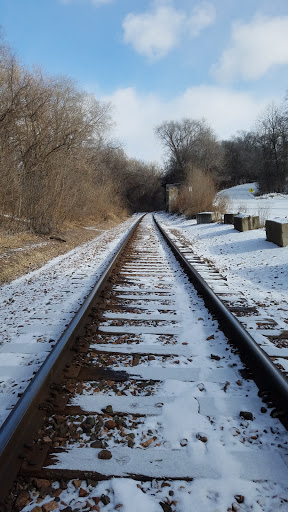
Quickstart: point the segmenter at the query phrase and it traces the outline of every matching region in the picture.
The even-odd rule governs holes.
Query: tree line
[[[1,223],[11,227],[15,222],[38,233],[48,234],[60,228],[64,222],[94,218],[102,220],[113,216],[120,218],[133,211],[150,210],[155,208],[155,204],[161,204],[162,193],[160,172],[156,165],[128,158],[120,144],[112,138],[113,117],[111,105],[100,101],[83,91],[68,77],[50,77],[40,69],[29,70],[21,64],[9,46],[1,38],[0,47],[0,205]]]
[[[287,95],[282,102],[277,105],[273,104],[268,105],[265,111],[257,120],[253,130],[239,133],[230,140],[222,142],[224,153],[223,178],[224,184],[230,186],[251,181],[258,182],[260,193],[278,192],[279,193],[287,192],[288,185],[288,99]]]
[[[214,132],[205,119],[186,118],[179,121],[165,121],[155,128],[155,134],[167,151],[163,170],[156,165],[128,157],[120,143],[112,138],[113,120],[113,109],[110,104],[99,101],[93,96],[82,90],[68,77],[51,77],[38,68],[31,70],[22,65],[15,54],[2,38],[0,42],[0,222],[10,227],[16,224],[46,235],[58,229],[67,221],[82,221],[90,219],[104,220],[113,217],[121,218],[132,212],[164,209],[165,184],[178,183],[180,187],[180,199],[178,211],[192,215],[198,210],[211,209],[217,190],[252,181],[258,182],[260,192],[286,192],[288,185],[288,96],[278,105],[269,105],[252,130],[238,133],[229,140],[219,141]],[[191,190],[193,190],[193,208],[191,209]]]
[[[178,184],[180,192],[178,201],[175,205],[175,211],[191,215],[203,210],[212,208],[217,190],[249,182],[258,182],[259,193],[288,192],[288,111],[287,104],[287,96],[279,105],[271,104],[257,120],[253,130],[240,132],[229,140],[219,141],[213,130],[204,119],[199,120],[188,118],[177,121],[165,121],[155,128],[156,135],[166,150],[165,171],[163,181],[164,185],[171,183]]]

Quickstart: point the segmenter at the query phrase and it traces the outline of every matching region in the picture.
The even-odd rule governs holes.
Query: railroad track
[[[161,223],[175,247],[175,251],[179,250],[188,264],[192,262],[194,270],[207,282],[214,293],[239,322],[266,354],[270,358],[286,377],[288,376],[288,338],[287,321],[288,304],[282,301],[276,314],[270,310],[269,301],[260,301],[245,295],[242,290],[234,286],[233,282],[222,275],[216,267],[204,258],[195,254],[193,244],[178,230],[173,228],[167,219],[161,215],[156,215],[161,219]]]
[[[97,295],[89,298],[89,309],[82,308],[81,321],[68,329],[54,367],[50,367],[29,404],[29,392],[21,397],[22,409],[11,414],[0,433],[2,447],[0,476],[1,510],[47,512],[54,510],[69,512],[96,510],[132,512],[183,512],[288,510],[287,457],[287,433],[285,428],[287,412],[287,381],[267,356],[260,351],[231,313],[232,320],[191,267],[191,257],[186,266],[191,278],[202,288],[206,303],[213,308],[210,312],[159,233],[151,216],[147,214],[140,224],[121,257],[115,260],[115,267],[97,288]],[[245,346],[246,362],[250,364],[250,371],[242,363],[233,341]],[[254,375],[261,389],[260,396],[250,373]],[[169,240],[174,252],[180,258],[179,250]],[[229,341],[220,328],[219,321],[229,335]]]

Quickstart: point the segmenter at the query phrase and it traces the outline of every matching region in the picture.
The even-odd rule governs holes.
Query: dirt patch
[[[27,232],[20,232],[7,235],[0,232],[0,285],[11,281],[40,267],[50,260],[69,251],[74,248],[98,236],[104,231],[116,226],[119,222],[110,220],[99,224],[91,223],[85,224],[84,226],[76,225],[67,225],[63,231],[45,236]]]

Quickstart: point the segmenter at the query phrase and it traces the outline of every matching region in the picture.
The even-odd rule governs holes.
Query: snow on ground
[[[113,289],[117,297],[134,295],[134,299],[157,297],[156,293],[165,293],[157,299],[167,302],[176,311],[175,324],[168,326],[174,337],[162,345],[160,341],[165,323],[154,325],[159,317],[159,303],[149,305],[150,320],[139,334],[137,320],[133,323],[134,311],[122,325],[117,325],[118,339],[121,332],[127,333],[127,326],[134,327],[130,339],[136,334],[137,347],[157,344],[167,354],[171,348],[185,352],[190,362],[185,378],[181,365],[168,364],[161,368],[141,362],[135,366],[120,366],[124,363],[117,358],[117,370],[129,371],[138,376],[146,369],[153,369],[154,378],[162,380],[151,393],[137,397],[133,394],[118,395],[116,386],[113,397],[106,398],[102,388],[94,395],[92,381],[90,396],[77,394],[72,402],[95,412],[92,401],[103,410],[104,400],[116,411],[127,411],[126,406],[130,400],[133,424],[130,431],[131,416],[125,416],[124,430],[107,434],[107,429],[97,436],[107,442],[112,458],[99,461],[96,447],[89,446],[89,436],[86,432],[76,439],[72,437],[65,450],[54,455],[53,469],[83,469],[120,477],[92,485],[86,481],[80,483],[82,492],[76,490],[77,480],[71,481],[59,497],[59,510],[86,510],[134,512],[233,512],[258,512],[287,511],[288,495],[287,480],[286,449],[287,435],[278,419],[270,416],[267,410],[261,410],[263,404],[254,381],[240,379],[239,371],[243,366],[239,358],[227,344],[225,336],[218,328],[216,321],[207,310],[167,247],[156,244],[158,235],[153,237],[153,229],[148,215],[143,223],[149,229],[141,235],[142,247],[138,245],[138,253],[144,252],[138,269],[131,262],[122,271],[124,276],[130,271],[129,281],[114,284]],[[107,332],[114,337],[109,310],[99,325],[99,333]],[[139,482],[124,477],[130,474],[159,476],[159,480]],[[160,264],[148,257],[145,251],[145,239],[149,239]],[[21,512],[34,512],[36,504],[43,505],[35,492],[33,499]],[[150,260],[150,269],[160,268],[162,277],[159,283],[159,273],[147,275],[143,263]],[[125,433],[131,431],[136,445],[132,448],[124,444]],[[161,479],[165,476],[180,476],[182,480]],[[147,416],[137,416],[143,406]],[[81,414],[78,433],[85,418]],[[111,319],[123,318],[122,311]],[[156,411],[151,411],[151,403],[157,404]],[[55,482],[53,486],[57,490],[61,483]],[[108,338],[115,349],[114,339]],[[184,481],[185,477],[190,477],[193,481]],[[52,498],[45,497],[47,505]],[[93,508],[94,499],[98,506]],[[89,396],[90,405],[85,401]],[[153,324],[153,334],[149,329]]]
[[[165,214],[158,214],[158,218],[165,226],[177,231],[192,243],[193,251],[198,255],[212,262],[227,279],[227,283],[231,288],[242,292],[248,298],[266,307],[272,317],[281,318],[287,321],[288,303],[288,247],[279,247],[273,243],[266,241],[265,228],[243,232],[239,232],[231,225],[226,225],[222,223],[204,224],[196,225],[196,220]],[[241,206],[243,212],[258,214],[259,208],[263,207],[270,218],[288,218],[288,196],[280,194],[271,194],[255,198],[248,190],[252,188],[256,190],[255,184],[251,183],[232,188],[222,192],[231,199],[231,212],[238,212]]]
[[[257,190],[257,183],[250,183],[246,184],[240,185],[221,191],[218,195],[219,197],[226,196],[229,198],[230,210],[235,213],[246,213],[254,215],[259,215],[260,220],[273,219],[278,217],[283,218],[288,217],[288,196],[283,194],[271,193],[260,196],[256,196]],[[253,189],[253,193],[249,191]]]
[[[53,346],[73,317],[103,271],[109,260],[116,251],[122,238],[135,221],[135,216],[114,228],[103,233],[93,240],[86,243],[59,257],[55,258],[39,269],[21,277],[0,288],[2,303],[0,310],[0,424],[4,421],[21,394]]]
[[[40,269],[0,288],[3,305],[0,312],[2,341],[0,347],[0,420],[3,421],[17,400],[17,396],[25,387],[59,336],[89,292],[108,258],[135,219],[132,219],[63,256],[56,258]],[[227,282],[258,303],[264,304],[273,318],[282,318],[287,321],[288,301],[288,247],[282,248],[266,241],[264,229],[240,233],[231,226],[218,223],[206,225],[197,225],[195,220],[164,214],[157,214],[163,224],[179,232],[192,242],[195,252],[214,263],[227,278]],[[227,509],[228,492],[233,486],[234,494],[242,490],[238,476],[238,468],[230,465],[230,459],[226,457],[225,450],[215,440],[213,426],[197,424],[198,431],[209,429],[209,439],[214,455],[215,466],[220,467],[222,478],[217,482],[198,479],[192,482],[174,482],[170,488],[179,504],[179,509],[186,512],[191,510],[192,495],[194,509],[214,512]],[[107,482],[100,482],[95,491],[96,495],[110,494],[111,502],[102,508],[110,512],[126,500],[125,512],[132,510],[160,512],[162,508],[159,503],[167,490],[155,481],[144,483],[146,493],[137,486],[137,482],[120,478]],[[255,482],[247,483],[245,504],[235,505],[234,510],[256,511],[283,510],[287,507],[287,487],[280,480],[275,483]],[[249,191],[253,184],[239,186],[225,192],[231,197],[232,210],[258,214],[259,208],[269,210],[269,217],[288,217],[288,196],[271,195],[256,199]],[[185,417],[189,423],[195,421],[189,413],[195,404],[187,383],[179,390],[171,383],[166,385],[167,396],[171,391],[168,385],[172,385],[179,406],[175,415],[168,402],[163,410],[165,425],[169,425],[169,433],[163,427],[163,434],[173,446],[179,436],[187,438]],[[232,432],[232,441],[244,451],[242,444],[233,434],[234,425],[229,418],[222,429],[224,419],[216,413],[217,425],[223,434],[223,443],[227,445]],[[70,501],[69,495],[76,496],[72,482],[67,490],[67,502],[74,507],[74,502]],[[231,392],[232,405],[236,386],[230,385],[225,396]],[[210,382],[213,395],[218,400],[214,384]],[[218,350],[223,350],[223,357],[227,353],[217,341]],[[156,505],[153,497],[158,493],[159,499]],[[277,449],[277,442],[271,451],[271,456]],[[262,438],[258,448],[256,439],[257,448],[263,450]],[[206,355],[197,353],[198,360]],[[176,416],[178,420],[176,427],[173,422]],[[262,404],[255,391],[255,398]],[[220,457],[224,453],[224,465]],[[184,310],[186,301],[181,306]],[[276,421],[269,417],[271,423]]]

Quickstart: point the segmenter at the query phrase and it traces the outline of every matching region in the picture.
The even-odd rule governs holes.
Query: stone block
[[[197,223],[198,224],[204,224],[216,222],[221,220],[221,214],[220,214],[217,212],[201,212],[196,215]]]
[[[227,213],[225,214],[224,215],[224,224],[232,224],[233,226],[234,222],[234,217],[238,214],[236,213]]]
[[[266,232],[266,240],[272,242],[280,247],[284,247],[288,245],[288,219],[277,219],[273,220],[267,220],[265,224]]]
[[[249,230],[258,229],[260,226],[259,220],[259,216],[256,216],[239,214],[239,215],[234,216],[234,228],[239,231],[242,232]]]

